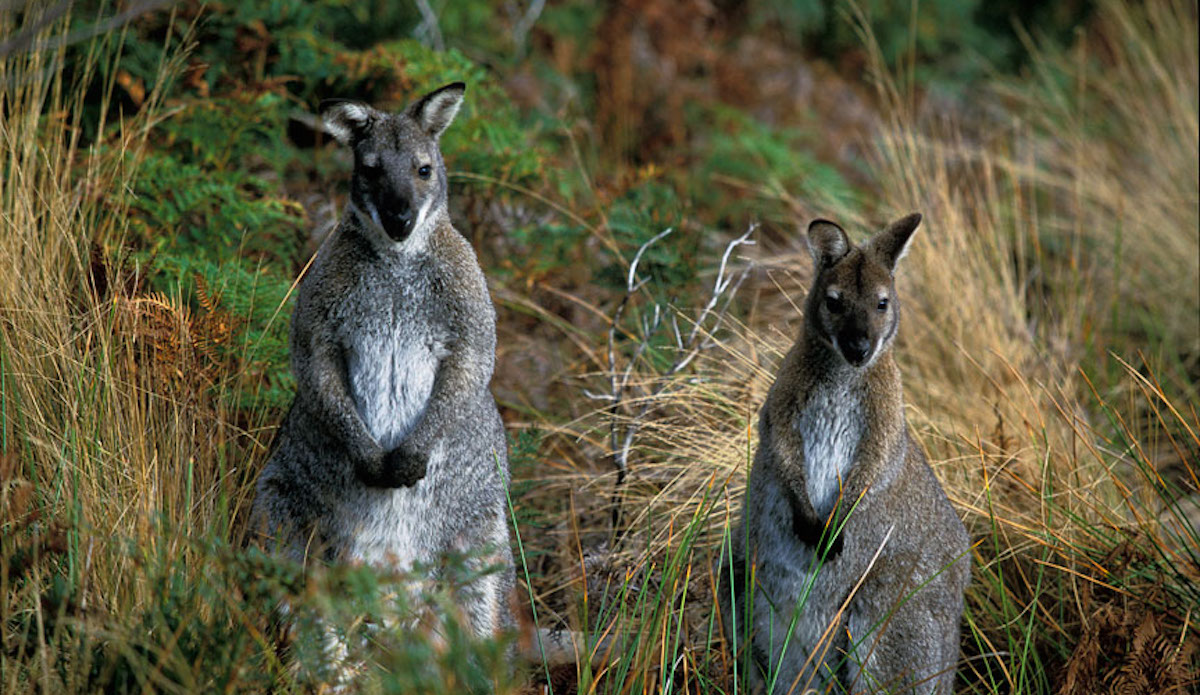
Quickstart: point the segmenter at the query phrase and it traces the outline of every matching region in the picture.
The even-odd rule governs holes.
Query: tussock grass
[[[0,57],[0,152],[4,152],[0,182],[0,254],[7,267],[0,281],[0,343],[3,447],[5,460],[2,595],[4,603],[2,690],[13,693],[36,687],[49,691],[86,689],[94,664],[78,626],[91,624],[117,642],[125,627],[105,617],[136,615],[153,600],[154,590],[140,564],[156,557],[188,558],[193,550],[185,538],[218,529],[227,534],[252,472],[242,463],[257,448],[226,415],[208,380],[196,379],[202,363],[188,312],[176,298],[134,296],[138,270],[121,261],[129,196],[149,130],[162,114],[162,88],[179,73],[187,46],[164,45],[157,83],[140,110],[114,130],[105,128],[117,71],[109,69],[121,51],[122,31],[105,33],[83,46],[66,42],[71,12],[55,19],[56,6],[33,2],[21,10],[0,11],[0,34],[12,37],[48,21],[24,45]],[[102,90],[100,140],[84,142],[87,90]],[[203,375],[212,380],[235,378],[206,367]]]
[[[398,590],[414,578],[380,576],[365,568],[304,569],[245,545],[245,525],[255,477],[266,454],[271,414],[239,407],[237,395],[257,386],[234,350],[214,349],[210,288],[200,285],[201,314],[180,298],[149,291],[127,248],[130,198],[151,130],[170,114],[161,97],[189,56],[191,28],[184,24],[162,51],[155,85],[135,114],[107,128],[123,33],[107,32],[83,47],[68,44],[69,13],[42,25],[25,48],[0,56],[0,172],[0,255],[8,266],[0,281],[0,434],[0,617],[0,690],[7,692],[223,692],[311,691],[335,680],[337,671],[371,671],[367,691],[453,693],[508,683],[507,640],[478,644],[468,637],[451,598],[464,573],[452,560],[439,572],[443,580],[412,597]],[[31,2],[17,27],[13,11],[0,10],[0,36],[36,27],[49,6]],[[101,122],[85,130],[84,95],[102,90]],[[331,633],[346,644],[342,660],[329,657]],[[283,630],[276,609],[287,602],[289,629]],[[433,612],[445,617],[431,625],[420,621]],[[381,629],[380,625],[407,625],[405,632]]]
[[[127,185],[134,175],[145,117],[131,124],[119,140],[82,147],[82,99],[101,62],[112,55],[113,46],[98,42],[90,47],[73,83],[68,83],[63,65],[68,47],[51,44],[66,28],[66,17],[43,28],[27,51],[6,54],[0,66],[4,87],[0,137],[6,157],[1,196],[6,231],[0,242],[9,269],[0,282],[0,344],[5,364],[5,438],[7,454],[21,458],[19,468],[32,484],[53,489],[51,517],[69,508],[75,520],[105,528],[131,531],[151,508],[165,508],[179,486],[159,486],[152,452],[164,445],[163,455],[177,448],[176,438],[165,431],[160,442],[146,426],[162,415],[146,399],[146,382],[129,371],[132,349],[115,327],[132,317],[115,303],[100,301],[94,281],[91,249],[105,239],[120,241],[121,199],[111,194]],[[3,13],[5,34],[14,32],[11,12]],[[101,86],[111,95],[111,82]],[[115,587],[102,586],[104,596]]]
[[[814,211],[862,229],[913,209],[927,216],[912,253],[901,265],[901,358],[910,423],[976,541],[959,679],[962,692],[1079,692],[1130,687],[1182,692],[1197,683],[1198,490],[1200,321],[1196,12],[1193,4],[1163,1],[1140,7],[1110,0],[1075,52],[1037,54],[1038,89],[997,88],[979,114],[930,116],[872,59],[888,121],[867,148],[877,197],[869,208]],[[88,88],[111,95],[121,33],[100,35],[67,70],[66,17],[43,26],[28,47],[0,56],[0,256],[7,264],[0,285],[0,691],[13,692],[93,690],[297,690],[312,685],[277,652],[270,608],[283,597],[303,615],[289,648],[295,660],[317,659],[323,626],[334,622],[362,640],[354,656],[378,668],[365,689],[455,692],[468,680],[506,691],[504,643],[464,648],[452,618],[441,635],[379,632],[381,597],[393,579],[354,569],[308,572],[241,548],[243,518],[265,448],[266,415],[231,408],[247,377],[207,347],[203,322],[176,297],[146,293],[134,263],[122,261],[128,200],[149,132],[168,111],[154,90],[136,114],[85,143],[81,103]],[[627,407],[603,409],[566,429],[593,451],[607,452],[611,425],[637,427],[624,481],[600,464],[568,468],[539,483],[541,494],[571,500],[570,515],[555,521],[566,575],[534,579],[555,588],[532,598],[543,618],[561,605],[597,655],[563,673],[545,671],[556,692],[742,692],[744,674],[722,644],[712,565],[733,522],[756,441],[756,415],[795,330],[810,270],[800,247],[783,254],[738,252],[759,269],[739,295],[749,311],[698,331],[708,345],[682,370],[664,373],[672,352],[661,339],[630,365]],[[159,86],[180,73],[187,42],[163,47]],[[653,311],[653,301],[636,294],[626,311],[628,338]],[[700,312],[666,307],[686,333]],[[0,11],[0,36],[20,30],[8,9]],[[444,607],[448,595],[435,587],[426,602]]]
[[[1196,14],[1186,3],[1152,3],[1143,8],[1107,1],[1093,30],[1072,54],[1035,54],[1036,89],[999,88],[991,96],[998,115],[965,124],[952,114],[923,114],[874,53],[871,61],[887,120],[867,150],[879,196],[867,214],[843,208],[813,212],[873,229],[910,209],[925,213],[925,223],[899,272],[903,315],[899,351],[911,424],[976,542],[959,684],[965,692],[1086,692],[1108,686],[1180,693],[1199,682],[1195,614],[1200,521],[1195,513],[1200,422],[1195,410],[1200,309]],[[645,394],[670,379],[641,425],[627,483],[616,489],[612,473],[579,475],[597,491],[613,490],[631,512],[620,561],[644,569],[680,547],[664,529],[701,523],[700,547],[689,547],[700,574],[734,516],[756,439],[756,413],[798,325],[799,306],[810,275],[807,254],[798,251],[758,260],[768,275],[752,302],[757,308],[744,325],[726,326],[691,372],[664,377],[649,360],[636,366]],[[711,634],[696,630],[696,650],[717,648]]]

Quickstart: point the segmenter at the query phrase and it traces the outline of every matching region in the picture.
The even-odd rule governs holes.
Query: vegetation
[[[0,691],[249,692],[318,690],[331,677],[321,653],[336,639],[368,692],[635,692],[744,693],[745,669],[723,646],[712,566],[724,547],[756,442],[755,415],[797,327],[810,267],[795,230],[817,214],[862,230],[914,209],[927,216],[900,278],[905,315],[898,348],[912,427],[976,542],[957,689],[964,693],[1191,692],[1200,680],[1200,412],[1200,81],[1195,2],[1032,3],[588,2],[514,3],[263,0],[210,4],[17,1],[0,6],[0,405]],[[566,624],[587,636],[576,664],[509,669],[509,647],[538,651],[516,634],[478,644],[463,636],[448,590],[466,578],[450,557],[436,584],[355,567],[301,568],[261,553],[245,531],[254,482],[291,393],[286,340],[292,290],[346,194],[349,161],[312,126],[319,99],[351,96],[396,109],[421,90],[460,78],[469,84],[466,108],[444,139],[456,223],[479,252],[501,314],[496,392],[513,439],[512,505],[527,615],[545,628]],[[417,616],[442,615],[440,629],[397,629]]]

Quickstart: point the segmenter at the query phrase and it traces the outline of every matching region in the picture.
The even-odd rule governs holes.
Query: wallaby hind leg
[[[507,543],[507,516],[501,513],[496,515],[487,525],[454,542],[456,551],[470,553],[465,562],[466,577],[471,579],[458,590],[458,600],[463,611],[462,617],[468,622],[472,633],[479,638],[493,637],[501,631],[513,628],[514,623],[508,602],[515,583],[515,568]]]
[[[953,691],[954,669],[958,653],[958,614],[950,615],[930,608],[918,593],[898,607],[888,619],[888,608],[852,612],[848,620],[848,630],[855,643],[845,671],[847,692],[918,693],[936,695],[950,695]]]
[[[462,607],[471,631],[477,638],[488,638],[494,636],[502,629],[509,627],[503,617],[505,604],[502,586],[504,582],[500,574],[492,573],[476,579],[460,590],[465,596],[460,597]],[[481,569],[487,565],[481,563],[474,569]]]

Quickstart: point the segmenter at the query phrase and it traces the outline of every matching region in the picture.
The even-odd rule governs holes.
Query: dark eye
[[[381,177],[382,172],[382,167],[377,163],[369,164],[363,163],[360,168],[363,175],[372,179]]]
[[[879,312],[883,312],[887,310],[889,303],[888,298],[884,297],[885,298],[880,298],[878,303],[877,308]]]
[[[418,176],[423,179],[429,179],[431,175],[432,170],[430,165],[423,165],[418,168]]]
[[[840,296],[834,295],[827,295],[825,299],[825,305],[828,311],[834,314],[839,314],[843,312],[844,308],[843,302]]]

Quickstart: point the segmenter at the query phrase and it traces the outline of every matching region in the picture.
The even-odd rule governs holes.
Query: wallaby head
[[[806,304],[806,327],[854,368],[864,368],[889,347],[898,327],[899,307],[894,286],[894,274],[897,262],[906,253],[910,240],[921,220],[921,214],[913,213],[892,223],[861,246],[854,246],[841,226],[821,218],[809,224],[806,241],[816,265],[816,276]]]
[[[420,98],[400,113],[385,113],[358,101],[327,101],[322,104],[322,118],[328,130],[340,143],[353,149],[355,162],[351,185],[351,204],[367,224],[372,224],[394,242],[403,242],[415,232],[422,233],[426,224],[446,207],[447,185],[445,167],[438,145],[439,137],[451,123],[460,108],[465,90],[464,83],[457,82],[442,87]]]

